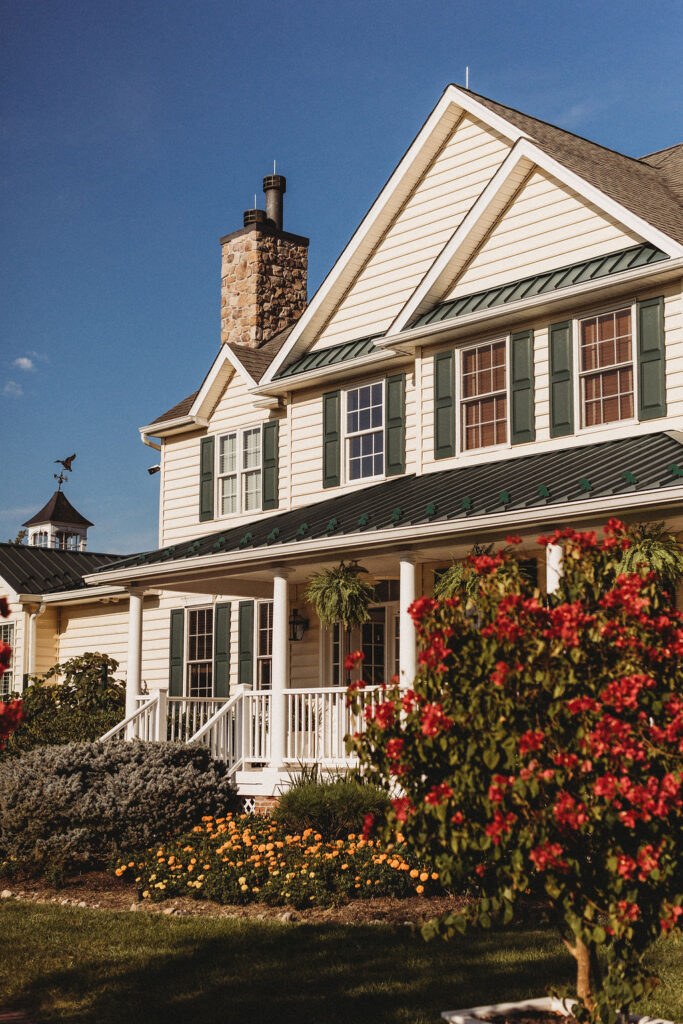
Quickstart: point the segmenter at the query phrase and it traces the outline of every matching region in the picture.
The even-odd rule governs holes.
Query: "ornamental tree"
[[[567,529],[539,542],[562,544],[565,570],[559,591],[547,598],[532,587],[509,551],[470,558],[468,570],[478,581],[475,598],[418,599],[410,609],[419,635],[419,671],[412,689],[387,689],[383,700],[366,703],[359,683],[348,699],[367,718],[364,732],[348,739],[368,776],[393,794],[392,808],[385,826],[387,835],[398,827],[415,855],[432,863],[446,886],[476,885],[477,898],[468,910],[432,923],[427,934],[512,921],[521,897],[529,893],[543,900],[576,962],[577,1018],[611,1023],[656,983],[644,970],[643,955],[656,938],[679,927],[682,919],[683,831],[683,618],[644,567],[628,575],[614,573],[628,542],[623,524],[610,519],[603,538]]]

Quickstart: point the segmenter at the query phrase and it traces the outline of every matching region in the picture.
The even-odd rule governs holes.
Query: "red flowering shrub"
[[[419,634],[420,669],[412,690],[387,690],[380,718],[369,716],[364,733],[350,740],[368,774],[395,796],[387,832],[399,822],[408,848],[434,866],[446,887],[475,881],[480,899],[464,913],[447,917],[430,928],[448,935],[473,923],[488,928],[496,917],[506,923],[513,919],[517,900],[532,887],[546,899],[564,940],[577,962],[577,1017],[610,1023],[653,986],[641,961],[652,941],[682,924],[683,830],[683,616],[671,608],[651,574],[616,575],[615,568],[627,542],[622,524],[611,520],[601,541],[593,534],[564,530],[540,541],[563,544],[564,574],[559,591],[547,599],[531,587],[510,552],[471,561],[469,571],[477,575],[476,617],[471,601],[420,599],[411,609]]]
[[[0,702],[0,750],[3,748],[8,737],[18,726],[23,718],[22,702],[18,700],[7,702]],[[9,668],[11,659],[12,649],[5,641],[0,641],[0,678]],[[5,597],[0,597],[0,616],[8,617],[10,613],[9,605]]]

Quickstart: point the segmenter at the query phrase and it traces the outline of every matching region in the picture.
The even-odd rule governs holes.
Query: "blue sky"
[[[140,442],[137,428],[198,387],[219,346],[219,237],[239,226],[273,160],[288,180],[284,226],[310,237],[309,296],[321,281],[448,82],[463,83],[466,64],[475,90],[636,157],[683,140],[680,57],[683,34],[682,0],[467,0],[343,0],[259,0],[39,0],[5,0],[0,9],[0,117],[3,244],[0,248],[0,384],[3,484],[0,502],[0,540],[14,536],[20,523],[42,506],[53,490],[53,459],[79,453],[65,493],[91,521],[90,549],[125,553],[156,546],[159,478],[144,471],[157,460]]]

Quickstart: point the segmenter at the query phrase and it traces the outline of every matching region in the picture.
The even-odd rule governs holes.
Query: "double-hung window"
[[[213,631],[214,611],[213,607],[189,609],[187,619],[186,693],[188,697],[211,697],[213,692]]]
[[[613,312],[606,313],[579,320],[579,329],[582,427],[590,427],[632,418],[634,414],[634,382],[631,308],[626,308]]]
[[[464,450],[478,449],[507,443],[507,393],[506,340],[500,340],[465,349],[461,354],[461,426],[462,446]]]
[[[223,435],[219,438],[218,451],[219,514],[223,516],[243,512],[260,510],[262,502],[261,474],[262,470],[261,427],[255,427]]]
[[[12,652],[7,670],[0,678],[0,697],[7,697],[14,691],[14,652]],[[14,648],[14,623],[0,623],[0,640]]]
[[[346,473],[348,481],[353,481],[382,476],[384,472],[384,386],[381,381],[351,389],[346,392]]]

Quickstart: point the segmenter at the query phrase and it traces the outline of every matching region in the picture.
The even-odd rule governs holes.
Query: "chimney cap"
[[[278,174],[273,174],[263,177],[263,191],[267,192],[274,189],[278,191],[283,195],[286,191],[286,177]]]
[[[249,209],[244,211],[243,219],[244,227],[248,227],[256,225],[264,225],[267,221],[266,211],[258,209]]]

